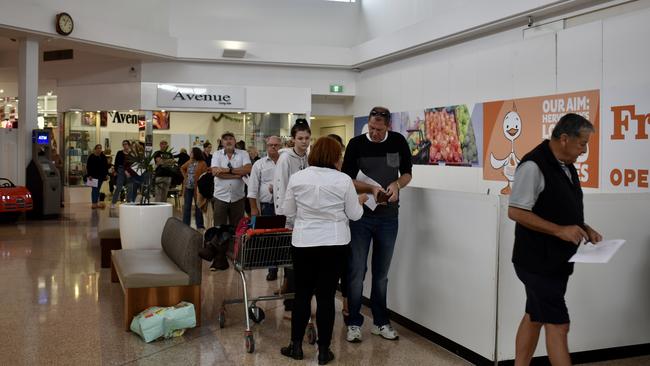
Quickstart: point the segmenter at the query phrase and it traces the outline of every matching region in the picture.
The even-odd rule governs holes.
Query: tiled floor
[[[90,210],[89,205],[69,205],[60,219],[45,221],[24,221],[0,224],[0,365],[176,365],[316,365],[316,348],[305,345],[305,361],[291,361],[279,354],[279,348],[288,342],[291,322],[283,318],[284,312],[279,302],[260,303],[266,313],[266,321],[254,328],[256,351],[252,354],[245,353],[243,333],[243,309],[241,305],[228,306],[226,328],[220,329],[216,319],[222,299],[238,295],[240,281],[234,270],[212,273],[204,266],[203,291],[203,327],[188,331],[183,337],[146,344],[135,335],[122,330],[122,293],[119,284],[110,283],[110,269],[100,269],[97,233],[99,228],[112,224],[107,210]],[[364,343],[347,344],[341,317],[337,315],[332,348],[338,358],[331,364],[348,365],[468,365],[465,361],[396,324],[401,339],[397,342],[385,341],[369,334],[368,328],[364,328]],[[264,280],[264,271],[254,271],[250,286],[252,294],[269,294],[278,285]],[[649,365],[650,357],[602,363],[608,365]]]

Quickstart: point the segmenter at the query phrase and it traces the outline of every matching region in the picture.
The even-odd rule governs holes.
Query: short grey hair
[[[595,132],[595,129],[592,123],[590,122],[584,117],[580,115],[572,113],[569,113],[560,118],[558,122],[555,126],[552,132],[552,139],[559,139],[562,134],[566,134],[570,137],[579,137],[582,131]]]

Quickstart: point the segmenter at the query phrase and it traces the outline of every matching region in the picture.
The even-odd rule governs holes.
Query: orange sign
[[[598,162],[599,158],[599,120],[600,95],[599,90],[587,91],[484,103],[484,121],[483,178],[489,180],[514,181],[514,172],[522,157],[545,139],[550,139],[553,128],[562,116],[568,113],[580,114],[592,122],[597,132],[591,136],[588,146],[588,152],[579,157],[575,165],[583,187],[597,188],[599,180]]]

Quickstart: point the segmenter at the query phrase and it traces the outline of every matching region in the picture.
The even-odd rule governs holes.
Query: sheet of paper
[[[359,171],[358,176],[357,174],[356,180],[375,186],[381,187],[382,186],[371,178],[367,176],[361,171]],[[373,195],[371,194],[367,194],[368,200],[364,203],[370,210],[374,211],[378,205]]]
[[[595,245],[591,243],[583,244],[579,245],[577,252],[571,258],[568,262],[585,263],[608,263],[614,255],[626,241],[618,238],[612,240],[603,240]]]
[[[97,188],[99,183],[98,179],[92,178],[88,178],[86,182],[86,186],[93,187]]]

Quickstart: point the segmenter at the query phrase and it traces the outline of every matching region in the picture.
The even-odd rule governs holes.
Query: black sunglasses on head
[[[390,113],[386,111],[382,111],[372,110],[370,113],[371,116],[377,116],[377,115],[381,116],[385,118],[389,118],[390,114]]]

